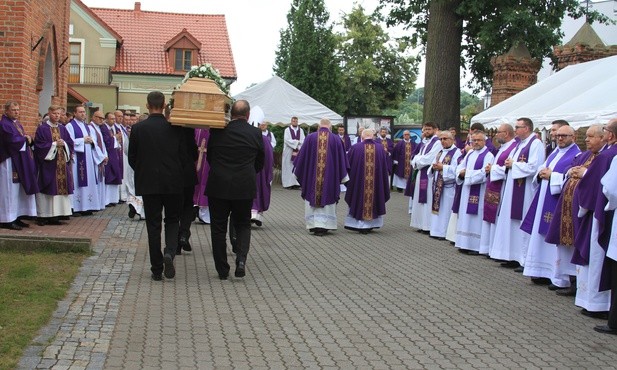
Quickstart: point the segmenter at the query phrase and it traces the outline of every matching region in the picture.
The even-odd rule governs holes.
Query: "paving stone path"
[[[92,217],[107,220],[107,226],[95,242],[95,255],[86,261],[68,295],[22,359],[19,368],[90,369],[282,369],[539,368],[614,368],[617,363],[617,337],[598,334],[591,329],[601,322],[581,315],[572,298],[561,297],[484,257],[461,255],[447,242],[436,241],[410,228],[406,196],[393,192],[384,228],[365,236],[341,228],[347,204],[339,203],[339,230],[320,238],[309,234],[304,228],[301,192],[274,187],[273,202],[261,229],[254,226],[246,278],[220,281],[212,264],[209,226],[195,223],[192,228],[193,253],[185,253],[176,259],[177,278],[156,283],[150,279],[145,222],[127,219],[125,207],[112,207]]]

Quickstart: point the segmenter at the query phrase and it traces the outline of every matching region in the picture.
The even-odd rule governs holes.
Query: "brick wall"
[[[59,70],[58,67],[69,54],[68,35],[70,8],[70,0],[0,0],[0,36],[0,102],[3,106],[7,100],[16,100],[20,105],[20,121],[26,128],[27,132],[33,134],[36,128],[39,105],[39,93],[43,87],[46,53],[50,51],[54,67],[46,71],[52,70],[54,84],[52,104],[66,105],[68,70],[68,60]],[[41,37],[44,37],[35,50],[31,50]]]

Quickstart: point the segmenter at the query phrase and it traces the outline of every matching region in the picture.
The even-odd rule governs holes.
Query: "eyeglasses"
[[[610,130],[606,127],[601,128],[604,130],[602,131],[609,132],[614,133],[614,132]]]
[[[443,140],[441,141],[446,140],[454,140],[450,138],[441,138],[438,140]]]
[[[556,134],[555,137],[559,139],[560,138],[565,138],[573,136],[574,135],[566,134]]]

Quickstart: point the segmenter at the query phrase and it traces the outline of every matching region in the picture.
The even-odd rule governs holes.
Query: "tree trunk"
[[[425,123],[431,121],[437,123],[442,131],[450,126],[460,127],[460,74],[462,31],[462,20],[454,13],[462,0],[434,0],[429,2],[429,14],[426,53],[425,88],[424,92],[425,98],[423,119]]]

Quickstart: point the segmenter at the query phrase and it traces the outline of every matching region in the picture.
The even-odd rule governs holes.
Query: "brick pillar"
[[[501,102],[532,85],[537,81],[537,74],[542,66],[540,61],[532,58],[526,46],[520,44],[512,47],[506,54],[491,58],[491,63],[493,70],[493,81],[491,99],[491,107]]]
[[[560,70],[568,66],[595,60],[611,56],[617,55],[617,45],[607,46],[602,41],[589,23],[584,23],[583,25],[570,41],[564,45],[556,46],[553,49],[553,53],[557,59],[557,70]]]
[[[47,81],[53,81],[52,104],[66,105],[68,69],[68,62],[61,68],[57,68],[69,54],[68,34],[70,11],[70,0],[39,0],[35,1],[7,0],[0,2],[0,14],[4,14],[0,21],[0,103],[4,112],[3,105],[8,100],[16,100],[20,105],[20,120],[28,133],[33,134],[36,128],[39,105],[39,95],[47,74]],[[53,66],[45,69],[45,61],[49,50]],[[42,36],[41,42],[36,45]]]

